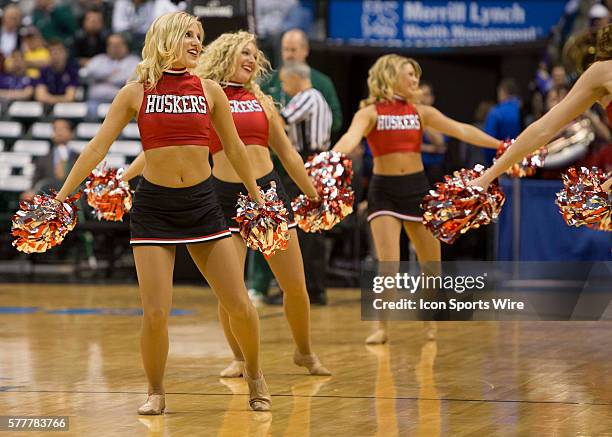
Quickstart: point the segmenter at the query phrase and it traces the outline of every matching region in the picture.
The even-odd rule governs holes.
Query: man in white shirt
[[[129,53],[128,44],[122,34],[112,34],[107,38],[106,49],[106,53],[100,54],[93,57],[86,66],[81,70],[80,75],[89,85],[87,96],[88,112],[90,117],[95,117],[97,113],[97,108],[100,103],[110,103],[134,72],[136,67],[139,62],[139,58]]]
[[[15,50],[19,48],[19,28],[21,24],[21,12],[18,6],[13,4],[9,4],[3,10],[0,29],[0,53],[7,59]]]
[[[112,23],[112,31],[116,33],[126,32],[131,34],[135,40],[133,42],[137,47],[140,42],[144,41],[144,37],[150,26],[157,17],[167,13],[179,11],[181,8],[173,3],[169,0],[117,0],[113,8]]]

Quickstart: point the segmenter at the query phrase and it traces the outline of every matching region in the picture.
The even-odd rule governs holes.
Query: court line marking
[[[18,307],[10,306],[0,307],[0,315],[31,314],[65,315],[86,316],[142,316],[142,308],[125,308],[103,307],[81,308],[53,308],[49,309],[41,307]],[[171,316],[192,316],[197,315],[195,310],[176,308],[172,308]],[[259,315],[259,319],[268,319],[280,317],[284,317],[284,312],[277,311],[266,314]],[[328,305],[329,306],[338,306],[347,303],[358,302],[360,299],[344,299]]]
[[[370,399],[393,400],[432,401],[459,402],[503,403],[549,404],[572,405],[612,406],[612,401],[608,402],[588,402],[568,401],[524,400],[510,399],[506,400],[498,399],[471,399],[449,398],[405,397],[348,396],[344,395],[318,395],[310,396],[287,394],[271,394],[272,397],[318,398],[347,399]],[[0,393],[58,393],[81,394],[126,394],[143,395],[145,392],[117,391],[79,391],[57,390],[7,390]],[[166,394],[171,395],[202,396],[232,396],[235,394],[229,393],[200,393],[178,392],[166,392]],[[247,397],[248,393],[234,395]]]

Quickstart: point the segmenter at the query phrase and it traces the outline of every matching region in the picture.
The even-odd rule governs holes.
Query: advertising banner
[[[566,1],[560,0],[540,0],[518,1],[489,0],[485,1],[385,1],[329,0],[329,38],[333,41],[349,44],[398,47],[435,48],[496,45],[535,41],[547,37],[551,29],[561,18]]]

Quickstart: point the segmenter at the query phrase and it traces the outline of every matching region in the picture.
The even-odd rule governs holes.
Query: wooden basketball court
[[[261,307],[263,367],[274,400],[272,413],[254,413],[247,407],[247,385],[240,379],[220,379],[217,375],[231,357],[216,319],[216,302],[208,288],[176,287],[170,327],[171,345],[166,375],[167,413],[163,416],[137,416],[136,409],[145,399],[146,382],[139,355],[139,299],[136,286],[119,286],[0,284],[0,415],[70,416],[70,431],[59,435],[168,436],[441,436],[536,435],[541,436],[612,435],[612,353],[609,323],[495,322],[439,322],[437,340],[428,342],[422,323],[393,323],[390,345],[366,347],[363,343],[371,325],[360,321],[358,290],[330,290],[328,307],[313,307],[312,317],[314,349],[335,375],[331,377],[311,377],[292,363],[293,344],[280,307]]]

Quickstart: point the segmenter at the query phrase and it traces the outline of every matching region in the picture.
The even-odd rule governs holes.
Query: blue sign
[[[557,24],[562,15],[566,1],[562,0],[533,0],[511,1],[498,0],[482,1],[442,1],[438,0],[418,1],[354,0],[329,0],[329,38],[338,42],[361,45],[430,48],[495,45],[534,41],[548,36],[552,27]]]

